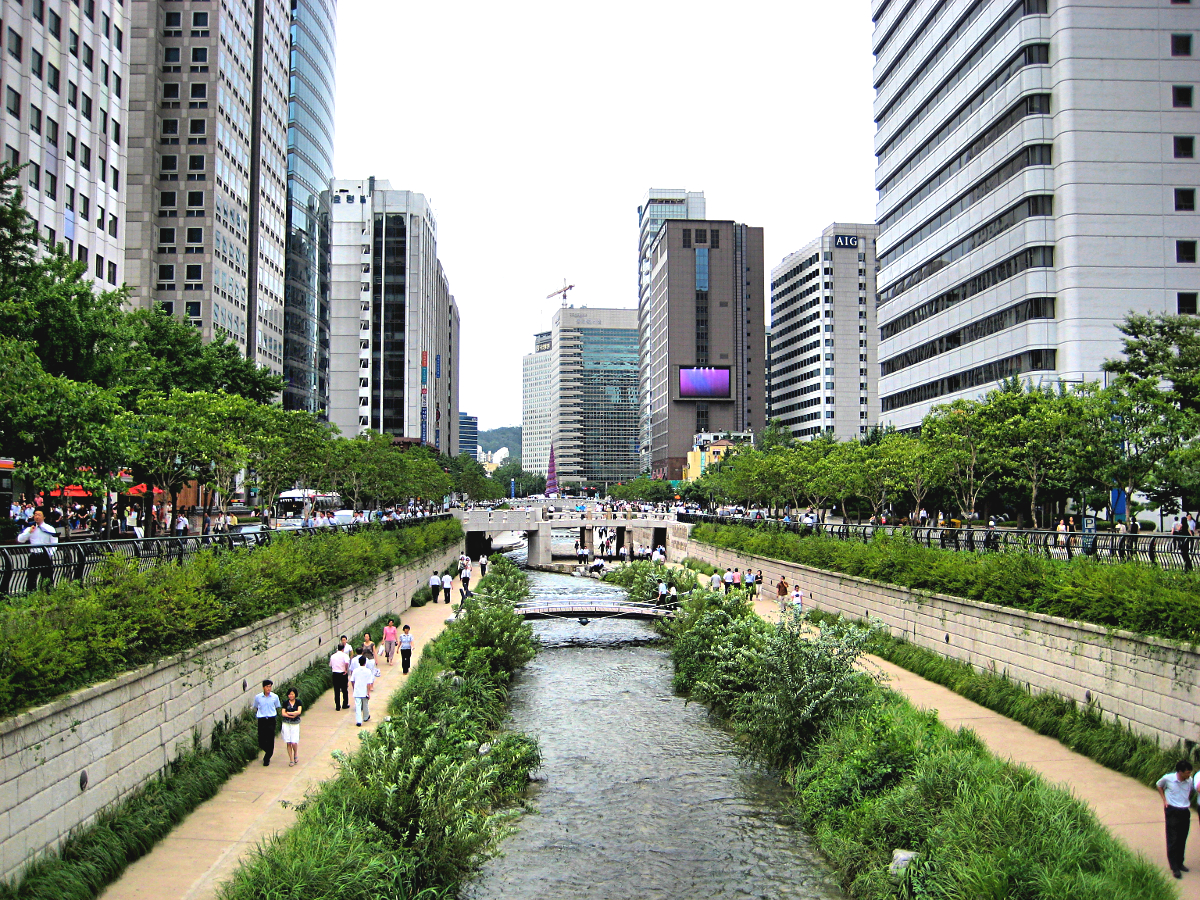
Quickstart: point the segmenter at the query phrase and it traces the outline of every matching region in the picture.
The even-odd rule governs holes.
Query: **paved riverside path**
[[[336,775],[332,751],[353,751],[358,745],[358,735],[374,727],[386,714],[388,697],[405,684],[397,649],[393,667],[380,656],[381,677],[376,681],[371,705],[372,721],[356,728],[353,708],[335,713],[332,690],[322,694],[314,706],[303,711],[298,766],[289,768],[285,743],[279,735],[270,767],[261,766],[261,755],[223,785],[217,794],[194,810],[147,855],[129,866],[122,876],[101,894],[101,900],[212,900],[220,884],[232,875],[241,860],[261,841],[293,824],[296,816],[294,808],[282,806],[282,800],[294,804],[319,783]],[[410,624],[414,637],[414,667],[425,644],[442,631],[452,608],[440,602],[409,610],[397,617],[397,628]],[[452,596],[457,603],[460,581],[455,577]],[[371,635],[382,649],[382,634]]]
[[[1064,787],[1091,807],[1103,825],[1127,846],[1159,865],[1178,889],[1183,900],[1200,900],[1200,828],[1193,822],[1185,861],[1192,871],[1176,882],[1170,875],[1165,848],[1165,824],[1162,802],[1156,790],[1072,751],[1053,738],[1043,736],[1021,724],[876,656],[867,656],[867,665],[885,674],[888,686],[922,709],[937,710],[939,721],[951,729],[970,727],[994,755],[1024,765],[1040,774],[1047,782]],[[754,601],[755,612],[770,622],[780,621],[779,603],[772,597]]]

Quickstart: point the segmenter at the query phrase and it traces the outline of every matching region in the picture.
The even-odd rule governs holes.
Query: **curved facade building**
[[[287,226],[283,372],[285,380],[283,403],[288,409],[325,410],[328,405],[329,339],[328,266],[321,260],[322,228],[327,227],[328,209],[322,209],[322,192],[327,190],[333,172],[336,0],[291,0],[289,95],[288,99]]]

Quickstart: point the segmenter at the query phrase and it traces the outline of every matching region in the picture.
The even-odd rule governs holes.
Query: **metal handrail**
[[[1190,572],[1200,556],[1200,537],[1156,533],[1122,534],[1110,531],[1091,533],[979,526],[949,527],[923,526],[828,524],[811,525],[767,519],[688,513],[679,513],[678,521],[689,524],[704,523],[778,529],[800,535],[820,534],[841,540],[867,542],[877,533],[905,535],[922,546],[954,551],[981,553],[996,552],[1028,552],[1046,557],[1068,560],[1081,555],[1103,562],[1138,561],[1168,570]]]
[[[172,536],[60,541],[55,547],[48,570],[53,585],[68,581],[87,582],[94,581],[105,564],[113,557],[134,561],[140,572],[165,564],[181,564],[205,550],[228,551],[268,545],[277,534],[309,535],[333,532],[352,533],[369,528],[395,530],[453,518],[448,513],[427,516],[407,517],[399,521],[341,525],[318,528],[273,529],[178,537]],[[0,595],[19,596],[31,592],[31,575],[37,574],[44,581],[46,566],[30,566],[35,548],[27,544],[0,545]]]

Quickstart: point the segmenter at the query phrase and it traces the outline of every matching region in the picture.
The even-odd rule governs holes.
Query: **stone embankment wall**
[[[689,540],[690,525],[674,524],[671,528],[668,559],[677,563],[689,556],[719,566],[762,569],[769,595],[783,575],[791,586],[798,582],[819,609],[858,619],[878,619],[895,635],[924,648],[1010,677],[1036,691],[1049,691],[1082,703],[1096,701],[1108,717],[1114,716],[1137,732],[1161,740],[1164,745],[1200,740],[1200,651],[1161,639],[940,594],[929,594],[799,565],[730,551]]]
[[[276,615],[167,659],[85,689],[0,723],[0,878],[11,879],[31,857],[57,845],[71,829],[89,823],[99,811],[141,786],[192,745],[196,732],[206,743],[216,722],[247,709],[265,677],[279,686],[320,657],[331,654],[339,636],[361,629],[384,614],[404,612],[417,589],[428,583],[430,572],[459,557],[461,542],[418,562],[382,575],[366,587],[343,591],[338,602]]]

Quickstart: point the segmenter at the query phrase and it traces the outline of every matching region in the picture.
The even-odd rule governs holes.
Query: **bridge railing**
[[[145,538],[120,537],[104,540],[64,540],[54,546],[48,572],[53,584],[74,581],[87,583],[94,580],[104,564],[113,556],[134,561],[140,572],[166,564],[181,564],[205,550],[252,549],[269,544],[279,534],[309,535],[332,532],[353,533],[366,528],[399,529],[451,518],[447,513],[429,516],[405,518],[397,522],[344,525],[320,528],[274,529],[179,537],[169,536]],[[45,580],[46,567],[36,565],[44,559],[44,554],[34,555],[34,548],[27,544],[0,546],[0,595],[17,596],[30,593],[34,580]]]
[[[1102,562],[1121,562],[1134,560],[1166,569],[1190,572],[1200,556],[1200,538],[1175,536],[1161,533],[1141,534],[1061,532],[1045,530],[978,527],[926,527],[878,525],[828,524],[811,525],[767,519],[680,513],[677,520],[690,524],[707,523],[777,529],[801,535],[820,534],[840,540],[866,542],[879,532],[889,534],[902,533],[924,546],[953,551],[978,553],[1001,552],[1025,552],[1064,560],[1084,555]]]

